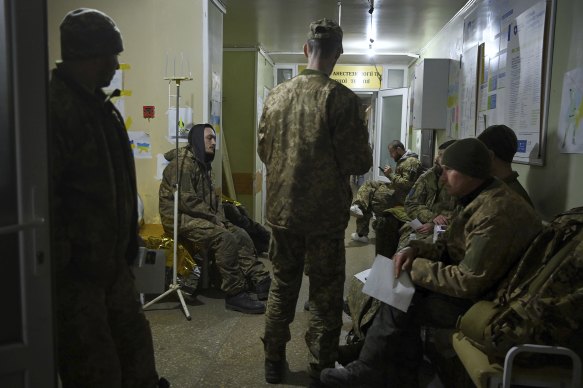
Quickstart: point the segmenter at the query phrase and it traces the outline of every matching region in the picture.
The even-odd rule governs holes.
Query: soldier
[[[351,235],[352,239],[359,242],[368,242],[369,222],[374,213],[377,217],[382,214],[385,210],[398,206],[402,206],[406,196],[422,171],[422,167],[417,154],[404,148],[406,147],[398,140],[394,140],[388,146],[388,150],[391,157],[397,164],[394,173],[389,165],[385,166],[383,172],[386,177],[390,179],[390,183],[379,181],[370,181],[361,186],[357,192],[357,195],[350,208],[351,214],[356,217],[357,232]],[[376,252],[382,254],[383,249],[379,248]],[[398,230],[399,224],[395,225],[394,230]],[[381,228],[381,233],[385,234],[384,228]],[[382,239],[378,235],[377,240]]]
[[[328,18],[311,23],[304,52],[308,59],[308,67],[296,77],[275,87],[270,93],[265,103],[259,127],[258,154],[267,167],[267,220],[272,229],[272,245],[269,253],[273,268],[274,283],[268,298],[265,328],[263,338],[265,353],[265,378],[268,383],[280,383],[285,371],[285,347],[290,338],[289,324],[293,321],[303,272],[310,278],[310,324],[305,337],[309,352],[311,386],[319,386],[319,375],[322,368],[334,366],[342,323],[343,291],[345,276],[345,259],[344,234],[348,223],[351,198],[350,175],[361,175],[371,168],[372,154],[368,141],[368,131],[362,120],[359,98],[345,86],[329,78],[334,66],[342,51],[342,29]]]
[[[455,207],[455,199],[449,195],[440,179],[442,172],[441,160],[444,152],[456,140],[450,140],[441,144],[438,148],[433,167],[421,175],[410,191],[405,201],[405,210],[409,218],[413,220],[418,219],[423,225],[419,228],[414,230],[407,224],[400,229],[400,241],[399,246],[404,246],[409,239],[411,233],[419,233],[418,238],[425,238],[433,232],[436,225],[444,226],[448,224]]]
[[[101,89],[109,84],[118,66],[118,55],[123,49],[121,33],[112,19],[95,9],[80,8],[68,13],[60,25],[62,62],[58,62],[50,80],[51,210],[51,241],[55,272],[58,365],[63,387],[169,387],[167,380],[159,379],[155,369],[154,354],[150,328],[139,303],[130,266],[138,252],[137,192],[133,157],[123,118]]]
[[[394,236],[382,236],[386,239],[393,240],[390,244],[395,247],[392,252],[396,252],[397,241],[400,247],[406,246],[412,233],[418,233],[417,238],[427,238],[433,235],[434,225],[448,225],[455,206],[455,199],[447,193],[440,179],[442,170],[441,161],[443,151],[456,140],[449,140],[439,146],[434,166],[420,176],[409,193],[405,201],[405,209],[409,218],[413,219],[417,218],[423,224],[419,229],[415,230],[407,224],[403,225],[399,231],[393,230]],[[377,311],[381,302],[362,292],[363,283],[354,277],[352,277],[348,288],[347,301],[352,319],[353,325],[351,332],[355,335],[350,339],[349,344],[340,346],[338,361],[343,365],[356,359],[362,346],[366,331]]]
[[[251,314],[264,313],[265,305],[261,300],[266,300],[271,282],[269,273],[263,264],[257,257],[253,243],[247,232],[228,221],[224,214],[223,209],[214,188],[211,166],[215,154],[216,134],[211,124],[198,124],[191,127],[188,137],[188,145],[179,149],[177,156],[175,149],[168,151],[164,156],[170,162],[164,170],[159,192],[159,207],[163,228],[168,233],[174,233],[174,184],[179,170],[180,191],[178,232],[179,237],[205,249],[213,257],[221,276],[221,288],[225,293],[225,308]]]
[[[363,384],[402,387],[417,387],[418,368],[422,358],[420,326],[454,328],[459,315],[465,312],[474,301],[488,297],[488,293],[518,260],[542,227],[540,218],[527,203],[498,179],[490,176],[490,153],[483,143],[473,137],[457,141],[447,148],[443,156],[443,173],[441,179],[449,194],[455,196],[462,208],[448,228],[445,238],[433,244],[419,240],[411,241],[408,246],[395,254],[393,259],[396,278],[403,271],[409,271],[416,290],[412,303],[406,313],[383,303],[376,315],[366,337],[359,359],[340,369],[325,369],[321,375],[321,381],[335,387],[351,387]],[[521,228],[520,233],[516,233],[517,224]]]
[[[515,132],[510,128],[505,125],[494,125],[485,129],[477,138],[483,142],[492,152],[492,169],[491,174],[502,180],[513,190],[521,196],[533,207],[534,206],[527,192],[518,180],[519,173],[512,170],[511,164],[518,147],[517,138]]]

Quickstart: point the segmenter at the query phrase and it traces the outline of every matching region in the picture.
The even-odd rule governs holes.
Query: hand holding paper
[[[392,260],[380,255],[377,255],[374,262],[362,291],[366,294],[371,296],[400,310],[406,312],[412,300],[415,290],[408,273],[404,272],[396,279],[394,275],[394,265]]]

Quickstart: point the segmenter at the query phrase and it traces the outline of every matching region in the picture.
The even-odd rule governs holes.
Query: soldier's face
[[[216,135],[213,129],[209,127],[205,127],[204,133],[205,153],[209,155],[213,155],[215,154],[216,142]]]
[[[462,197],[470,193],[474,188],[474,183],[475,179],[456,170],[452,169],[445,165],[442,165],[442,173],[440,179],[444,185],[447,191],[450,195],[458,197]]]
[[[394,148],[389,146],[388,149],[389,154],[394,161],[396,162],[401,158],[402,154],[400,153],[398,148]]]
[[[118,54],[113,54],[105,56],[96,58],[96,63],[98,67],[97,76],[97,87],[105,87],[109,85],[114,76],[117,69],[119,69],[119,65]]]

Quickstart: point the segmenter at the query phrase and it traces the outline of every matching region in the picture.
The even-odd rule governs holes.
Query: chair
[[[462,335],[454,334],[452,340],[454,349],[472,381],[477,387],[482,388],[496,387],[509,388],[514,385],[537,387],[578,388],[582,387],[581,376],[581,361],[577,354],[568,348],[553,346],[526,344],[515,346],[508,351],[503,364],[490,362],[486,354],[474,346]],[[515,357],[522,353],[538,353],[569,357],[573,363],[571,368],[559,366],[548,366],[533,368],[518,366],[514,364]]]

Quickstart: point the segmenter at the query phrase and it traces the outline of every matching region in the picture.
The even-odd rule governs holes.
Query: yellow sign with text
[[[334,67],[331,78],[352,89],[380,89],[381,87],[382,66],[338,65]],[[308,66],[304,65],[298,65],[298,72],[302,71]]]

